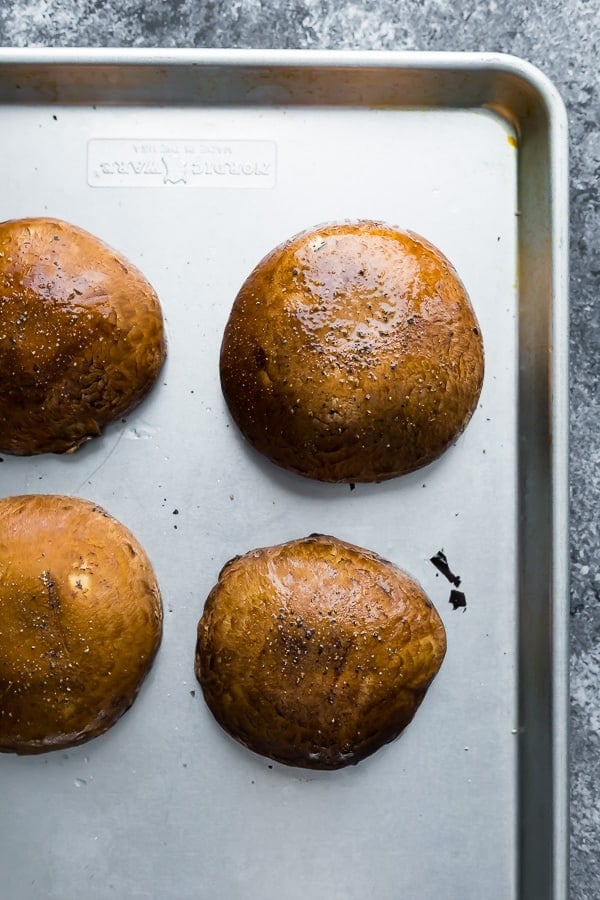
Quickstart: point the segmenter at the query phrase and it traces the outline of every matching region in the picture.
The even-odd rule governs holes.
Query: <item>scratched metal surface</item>
[[[1,493],[48,492],[75,494],[98,502],[133,530],[153,560],[165,604],[164,641],[155,666],[133,707],[109,733],[77,749],[31,758],[0,758],[0,866],[5,897],[66,900],[106,898],[328,898],[504,900],[564,895],[564,824],[560,816],[565,773],[548,763],[539,783],[552,800],[546,846],[531,849],[522,838],[523,824],[535,823],[534,802],[523,794],[523,684],[548,676],[544,697],[559,719],[552,727],[548,710],[536,736],[547,760],[557,759],[551,729],[561,742],[562,631],[533,657],[524,652],[520,602],[523,591],[523,454],[546,454],[546,445],[523,444],[523,370],[518,347],[536,341],[535,358],[545,360],[549,350],[530,321],[519,249],[518,211],[535,226],[536,204],[520,195],[517,135],[505,117],[477,103],[473,79],[494,81],[491,63],[452,64],[465,89],[450,101],[441,59],[397,56],[373,75],[364,59],[336,80],[320,79],[317,56],[297,54],[298,69],[288,71],[286,58],[273,53],[260,77],[243,71],[240,54],[220,54],[206,74],[185,55],[146,61],[134,77],[128,74],[134,55],[92,53],[66,58],[5,55],[0,74],[2,137],[2,218],[48,214],[70,220],[103,238],[138,264],[159,293],[168,325],[169,357],[156,389],[136,411],[70,457],[4,458],[0,466]],[[446,252],[465,282],[480,321],[486,348],[486,378],[478,410],[464,435],[440,461],[412,475],[379,485],[337,486],[315,484],[272,467],[245,446],[227,415],[218,384],[218,347],[232,300],[251,267],[278,242],[316,222],[355,217],[376,218],[420,232]],[[217,727],[204,704],[193,674],[195,628],[206,597],[224,562],[236,553],[316,531],[326,532],[375,550],[405,568],[422,583],[443,617],[448,633],[448,656],[418,715],[402,737],[356,767],[333,773],[306,772],[274,764],[239,747]],[[448,601],[450,586],[428,561],[442,547],[461,578],[468,608],[454,611]],[[544,868],[544,892],[536,894],[518,872],[522,856]],[[406,88],[407,108],[390,91],[390,75]],[[562,572],[547,541],[544,548],[559,588]],[[542,613],[553,602],[560,620],[561,597],[540,599]],[[544,511],[533,503],[524,510],[534,522]],[[539,222],[551,244],[552,224]]]

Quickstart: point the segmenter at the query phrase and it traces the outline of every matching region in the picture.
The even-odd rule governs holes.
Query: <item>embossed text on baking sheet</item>
[[[93,139],[88,142],[88,184],[94,187],[247,187],[254,189],[274,187],[276,175],[276,148],[274,142],[234,140]]]

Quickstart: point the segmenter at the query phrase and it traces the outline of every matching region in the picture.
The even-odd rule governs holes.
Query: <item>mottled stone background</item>
[[[571,166],[571,515],[572,592],[571,597],[572,793],[571,900],[597,900],[600,896],[600,561],[598,514],[600,495],[599,399],[596,385],[600,376],[600,188],[600,105],[599,101],[600,7],[598,0],[425,0],[215,0],[204,2],[193,0],[0,0],[0,44],[7,46],[81,46],[307,48],[500,51],[516,54],[536,64],[555,82],[567,105],[570,122]]]

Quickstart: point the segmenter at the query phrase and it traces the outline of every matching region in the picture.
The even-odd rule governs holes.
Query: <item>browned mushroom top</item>
[[[405,473],[433,461],[456,439],[470,418],[477,403],[483,379],[483,348],[479,327],[464,286],[445,256],[421,236],[369,221],[326,225],[306,232],[277,247],[258,264],[237,294],[224,334],[220,365],[222,388],[232,416],[250,443],[277,464],[309,477],[332,482],[377,481]]]
[[[131,705],[159,647],[162,630],[162,608],[159,590],[149,559],[130,531],[94,504],[76,498],[51,495],[29,495],[0,499],[0,752],[35,753],[77,745],[106,731]]]
[[[233,737],[255,751],[287,764],[311,768],[332,769],[358,762],[395,737],[409,724],[442,662],[446,647],[445,630],[438,614],[418,584],[396,566],[369,551],[328,536],[314,535],[307,538],[252,551],[227,563],[208,598],[198,628],[196,670],[206,701],[217,720]]]
[[[85,441],[99,434],[103,426],[135,407],[152,387],[166,354],[162,311],[156,294],[141,272],[120,254],[89,233],[69,223],[47,218],[11,220],[0,224],[0,450],[20,455],[73,451]]]

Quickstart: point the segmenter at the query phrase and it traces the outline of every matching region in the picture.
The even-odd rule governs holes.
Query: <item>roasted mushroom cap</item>
[[[302,475],[327,482],[373,482],[401,475],[432,462],[457,438],[471,417],[482,387],[484,357],[479,327],[465,289],[453,267],[440,251],[420,236],[375,222],[362,221],[324,226],[302,234],[277,247],[258,264],[237,294],[224,334],[220,362],[222,390],[232,416],[249,443],[275,463]]]
[[[55,219],[33,218],[0,222],[0,451],[23,455],[74,451],[84,442],[100,433],[103,426],[131,410],[150,390],[164,361],[166,349],[161,308],[154,290],[135,266],[94,236],[73,225]]]
[[[227,563],[208,598],[197,630],[196,673],[208,705],[220,725],[242,744],[259,753],[289,765],[320,769],[336,769],[359,761],[399,735],[413,717],[442,662],[446,650],[445,630],[437,613],[418,584],[396,566],[369,551],[328,536],[314,535],[307,538],[250,552]]]
[[[131,532],[100,508],[81,499],[50,495],[15,496],[0,500],[0,751],[29,754],[65,748],[82,743],[103,733],[131,706],[159,648],[162,630],[162,608],[158,585],[146,554]]]

